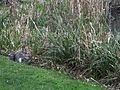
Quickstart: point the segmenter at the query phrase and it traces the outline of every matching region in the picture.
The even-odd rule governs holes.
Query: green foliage
[[[77,81],[73,80],[66,76],[62,74],[58,73],[55,71],[51,71],[38,68],[30,66],[25,65],[23,64],[19,64],[12,61],[8,60],[4,57],[0,56],[0,86],[1,90],[11,90],[15,89],[20,90],[37,90],[35,89],[44,90],[75,90],[102,90],[107,90],[107,89],[100,86],[82,81]]]
[[[7,53],[16,50],[16,51],[20,49],[22,47],[30,47],[32,56],[35,57],[39,57],[40,60],[45,61],[50,61],[54,63],[55,64],[63,65],[66,67],[77,67],[81,71],[82,75],[87,75],[87,77],[93,77],[94,79],[98,79],[98,80],[105,77],[110,77],[112,73],[117,74],[115,75],[119,76],[119,72],[120,60],[120,50],[119,35],[115,38],[108,35],[108,30],[105,18],[100,14],[98,14],[98,17],[94,17],[93,12],[91,17],[88,16],[86,12],[87,12],[87,8],[82,8],[81,16],[78,16],[76,13],[72,12],[72,7],[71,9],[69,0],[61,1],[49,0],[41,4],[40,4],[36,2],[31,2],[31,4],[24,3],[21,7],[17,7],[17,10],[14,10],[7,14],[6,17],[2,18],[0,16],[0,49],[3,53]],[[25,40],[25,43],[20,43],[21,39],[24,35],[26,28],[27,28],[29,35]],[[21,27],[19,31],[17,31],[15,27],[19,26],[18,25]],[[20,22],[16,25],[16,21]],[[6,26],[5,28],[3,24],[7,25]],[[13,13],[18,13],[14,15],[13,14]]]

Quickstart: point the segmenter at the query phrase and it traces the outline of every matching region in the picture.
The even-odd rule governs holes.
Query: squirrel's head
[[[25,57],[26,55],[23,53],[16,53],[15,57],[15,61],[19,62],[23,62],[22,61]]]

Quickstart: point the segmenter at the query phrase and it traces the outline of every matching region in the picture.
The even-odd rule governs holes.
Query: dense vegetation
[[[16,5],[11,5],[1,6],[0,13],[0,53],[3,55],[7,55],[11,52],[23,52],[28,54],[29,57],[30,58],[24,61],[28,64],[34,65],[46,68],[55,69],[61,72],[70,74],[72,76],[76,79],[91,78],[98,83],[102,83],[108,85],[118,86],[120,79],[120,36],[113,36],[109,30],[106,20],[106,12],[104,12],[106,7],[103,7],[108,3],[103,0],[82,0],[78,2],[77,0],[45,0],[47,1],[41,0],[37,0],[35,1],[28,1],[19,3]]]

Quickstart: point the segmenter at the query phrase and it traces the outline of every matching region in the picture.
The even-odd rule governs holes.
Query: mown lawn
[[[7,60],[5,57],[1,56],[0,57],[0,90],[107,90],[107,89],[88,83],[80,81],[76,81],[69,78],[69,77],[59,73],[55,71],[51,71],[42,69],[35,67],[22,64],[17,63],[10,60]]]

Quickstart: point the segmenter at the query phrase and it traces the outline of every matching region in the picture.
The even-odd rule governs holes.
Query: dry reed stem
[[[89,52],[89,47],[90,47],[92,43],[100,44],[101,43],[105,40],[105,37],[107,37],[107,33],[106,35],[104,31],[101,31],[103,32],[99,31],[100,33],[100,37],[96,39],[97,35],[96,37],[96,31],[100,30],[100,29],[102,30],[103,24],[100,23],[101,17],[107,16],[105,17],[107,17],[109,13],[109,6],[111,1],[107,0],[71,0],[70,5],[73,13],[75,13],[79,18],[83,18],[83,15],[85,20],[86,18],[86,21],[90,20],[90,22],[88,23],[85,24],[87,25],[82,25],[83,27],[83,33],[85,37],[85,41],[83,42],[86,47],[86,49],[87,47]],[[93,21],[95,22],[95,27],[93,22]]]
[[[85,13],[86,15],[86,17],[92,18],[90,17],[97,19],[95,20],[99,20],[99,16],[104,14],[105,12],[106,7],[104,6],[106,6],[108,2],[105,0],[71,0],[70,4],[72,5],[70,5],[73,13],[77,13],[80,18],[82,14]]]

